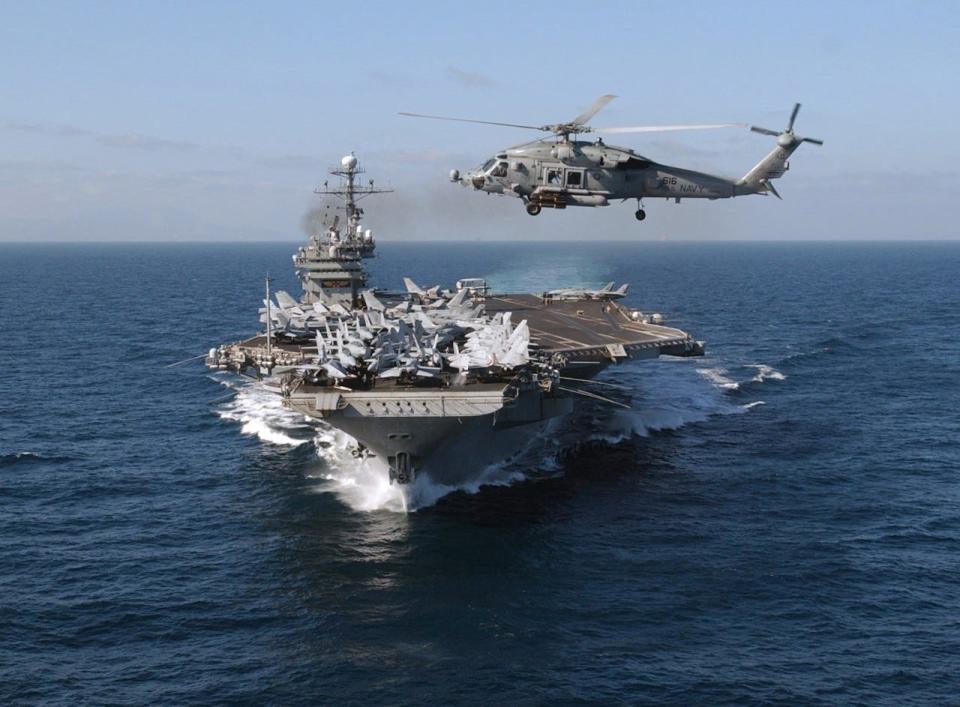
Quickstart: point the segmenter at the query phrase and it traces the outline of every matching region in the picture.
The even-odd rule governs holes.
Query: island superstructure
[[[246,340],[210,349],[207,366],[256,376],[282,397],[286,406],[339,429],[357,440],[357,455],[374,455],[383,460],[391,481],[406,485],[424,473],[438,483],[455,484],[470,480],[492,463],[510,456],[551,419],[570,413],[578,400],[604,398],[584,387],[602,368],[629,359],[703,355],[705,345],[680,330],[662,325],[661,315],[645,315],[620,303],[628,288],[609,285],[599,290],[568,288],[532,294],[492,294],[483,279],[465,277],[448,289],[425,288],[405,277],[402,291],[369,288],[362,260],[374,251],[362,252],[369,231],[361,231],[352,189],[345,193],[346,230],[338,230],[336,219],[293,257],[304,290],[299,300],[282,291],[267,295],[260,313],[265,331]],[[360,167],[351,154],[340,163],[351,185]]]
[[[329,205],[319,228],[309,236],[308,243],[292,257],[301,284],[304,303],[313,303],[321,299],[325,290],[337,293],[351,292],[351,301],[355,300],[360,289],[366,286],[366,275],[361,259],[374,257],[376,244],[372,230],[362,225],[364,212],[357,202],[370,195],[388,193],[393,190],[375,187],[373,179],[362,185],[360,180],[365,171],[360,165],[354,154],[342,158],[339,165],[330,169],[329,174],[340,181],[333,186],[327,180],[314,192],[342,202],[342,206]]]

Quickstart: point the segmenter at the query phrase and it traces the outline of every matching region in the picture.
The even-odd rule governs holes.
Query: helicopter
[[[646,218],[642,200],[646,197],[663,197],[677,201],[693,198],[718,199],[752,194],[773,195],[782,198],[772,183],[789,169],[788,157],[804,142],[822,145],[822,140],[796,135],[793,128],[801,104],[796,103],[785,128],[782,132],[750,125],[751,131],[776,137],[776,146],[739,180],[654,162],[630,149],[606,144],[600,136],[595,141],[579,140],[577,136],[592,133],[621,134],[745,127],[743,123],[733,123],[593,128],[587,122],[617,96],[608,94],[600,97],[585,111],[570,121],[539,126],[403,112],[403,116],[511,127],[552,133],[552,137],[539,139],[508,148],[485,161],[481,166],[462,175],[456,168],[450,172],[450,181],[487,193],[517,197],[522,200],[529,215],[537,216],[543,208],[564,209],[569,206],[602,207],[616,200],[637,199],[636,220],[641,221]]]

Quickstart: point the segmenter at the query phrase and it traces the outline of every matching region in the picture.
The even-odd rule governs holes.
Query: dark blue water
[[[256,392],[208,372],[199,363],[162,367],[252,331],[265,271],[294,292],[288,245],[0,245],[0,701],[69,703],[224,702],[437,703],[659,702],[683,704],[925,704],[957,701],[960,689],[960,363],[958,355],[960,244],[583,244],[546,246],[476,243],[449,246],[384,244],[372,270],[379,283],[397,286],[405,273],[424,284],[484,275],[503,288],[632,281],[630,302],[708,340],[707,359],[627,364],[606,374],[630,386],[631,413],[593,407],[580,414],[589,442],[562,462],[530,456],[527,480],[449,495],[410,514],[395,513],[362,478],[355,486],[333,436],[285,416]]]

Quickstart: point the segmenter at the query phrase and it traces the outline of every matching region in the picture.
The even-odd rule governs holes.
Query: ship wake
[[[631,410],[595,411],[590,438],[615,444],[634,435],[644,437],[656,432],[678,429],[688,425],[705,422],[714,417],[741,414],[766,403],[759,399],[751,399],[750,388],[768,380],[781,381],[786,376],[766,364],[751,364],[727,367],[721,365],[703,366],[710,361],[699,360],[695,364],[689,359],[663,358],[655,361],[631,363],[614,369],[608,369],[597,379],[602,382],[610,381],[634,391],[630,401]]]
[[[294,447],[307,443],[312,439],[314,426],[301,414],[292,412],[283,406],[281,398],[258,383],[238,381],[212,376],[213,380],[233,391],[232,399],[217,408],[217,414],[222,419],[241,424],[241,434],[255,436],[264,442],[274,445]]]

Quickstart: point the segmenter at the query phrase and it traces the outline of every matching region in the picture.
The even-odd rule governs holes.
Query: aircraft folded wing
[[[298,307],[298,302],[285,291],[279,289],[275,294],[276,299],[281,308],[287,308]]]

